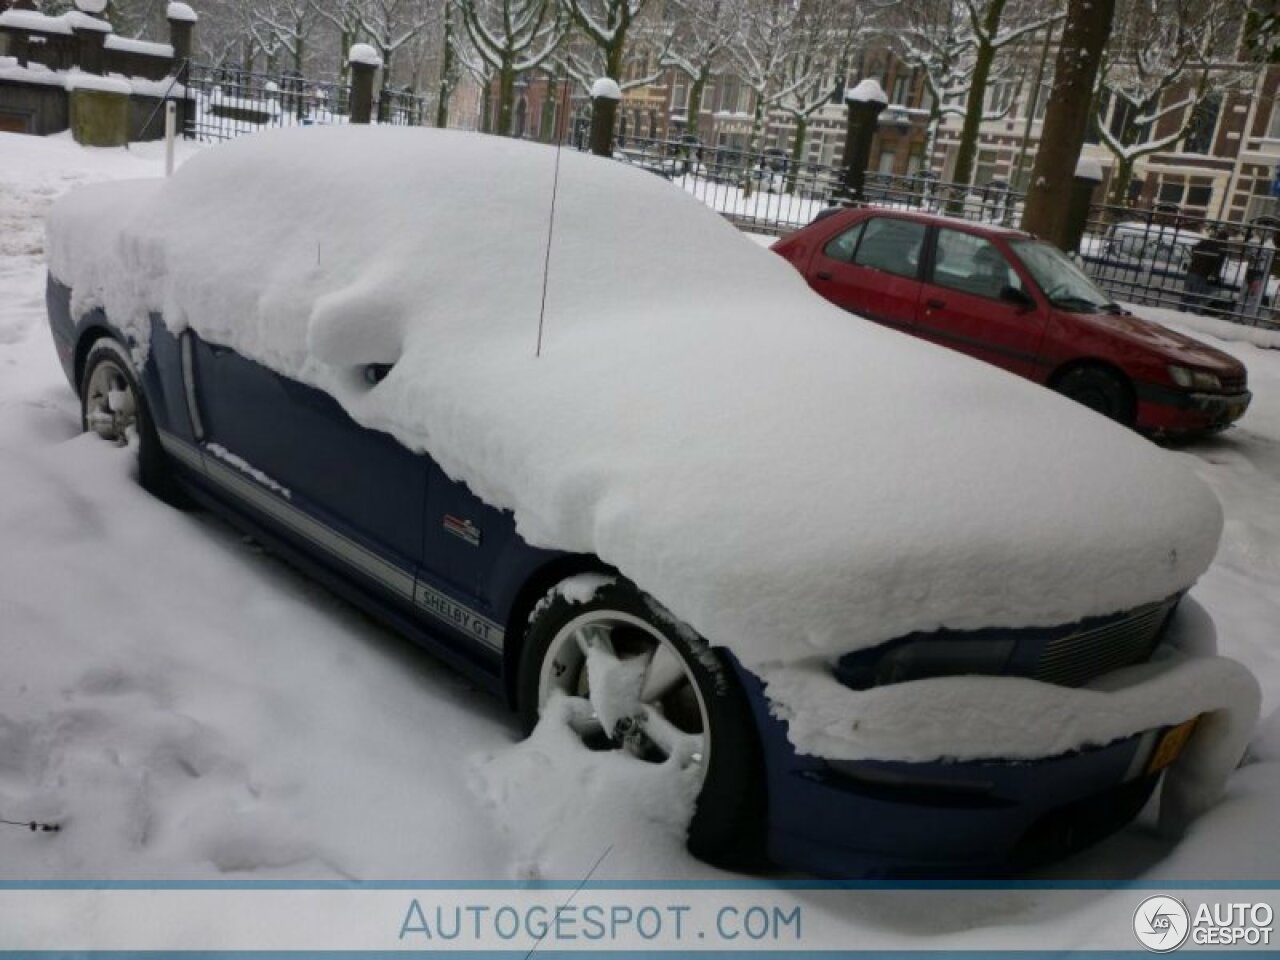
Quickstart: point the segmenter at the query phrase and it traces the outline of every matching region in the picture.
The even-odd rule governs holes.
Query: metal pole
[[[176,122],[176,103],[172,100],[167,100],[165,106],[165,165],[166,177],[172,176],[174,170],[175,156]]]

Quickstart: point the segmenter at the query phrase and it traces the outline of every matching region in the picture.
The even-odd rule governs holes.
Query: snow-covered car
[[[50,214],[48,307],[56,347],[90,430],[119,443],[136,434],[142,485],[208,507],[504,698],[524,724],[565,723],[589,746],[666,764],[696,798],[689,847],[719,863],[771,859],[829,875],[974,873],[1055,857],[1102,837],[1131,819],[1163,778],[1162,815],[1177,822],[1212,802],[1241,753],[1257,714],[1258,686],[1245,668],[1213,654],[1213,624],[1186,593],[1213,557],[1223,519],[1214,495],[1179,459],[1071,402],[978,362],[870,325],[851,325],[788,265],[671,184],[620,163],[504,138],[423,129],[338,127],[271,132],[202,151],[170,179],[83,187]]]

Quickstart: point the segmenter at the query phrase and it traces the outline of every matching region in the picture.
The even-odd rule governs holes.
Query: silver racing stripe
[[[495,650],[503,649],[504,632],[501,626],[415,578],[413,574],[392,563],[289,503],[275,493],[260,486],[247,476],[212,457],[204,457],[199,449],[182,439],[163,430],[158,430],[162,446],[173,457],[205,475],[225,490],[283,525],[315,546],[379,583],[395,594],[413,603],[426,614]]]

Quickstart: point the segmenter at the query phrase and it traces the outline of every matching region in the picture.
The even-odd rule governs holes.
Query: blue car
[[[510,706],[528,732],[551,701],[574,704],[565,716],[587,745],[693,771],[701,786],[688,838],[691,851],[715,863],[746,867],[773,863],[835,877],[936,877],[999,874],[1063,856],[1109,835],[1136,816],[1194,731],[1196,711],[1046,756],[841,757],[796,744],[795,704],[780,706],[755,652],[694,628],[674,611],[686,607],[638,584],[652,581],[613,557],[524,537],[524,508],[501,493],[521,477],[476,477],[450,451],[447,436],[420,446],[393,427],[357,422],[350,397],[390,390],[408,365],[365,338],[342,389],[327,389],[197,320],[164,315],[181,307],[182,283],[139,315],[112,315],[122,293],[105,289],[122,270],[109,257],[151,249],[121,216],[120,242],[76,244],[98,229],[114,186],[106,184],[62,202],[54,215],[47,306],[58,357],[81,401],[84,428],[121,445],[135,438],[141,485],[172,504],[209,509],[409,639],[426,647]],[[1074,689],[1157,654],[1195,571],[1173,570],[1170,588],[1101,614],[1081,601],[1081,615],[1040,626],[940,622],[826,657],[830,675],[850,697],[971,676]],[[181,222],[181,190],[207,195],[237,167],[265,171],[263,150],[313,157],[332,145],[338,167],[353,153],[362,166],[391,153],[410,154],[419,168],[459,149],[469,170],[495,150],[506,181],[519,180],[520,163],[546,172],[546,147],[427,133],[312,129],[212,149],[155,192]],[[564,176],[600,177],[615,197],[636,193],[639,208],[668,204],[691,224],[794,296],[798,313],[832,311],[766,252],[737,247],[733,231],[663,182],[600,159],[566,155]],[[886,344],[899,355],[957,370],[957,381],[1007,389],[1005,375],[924,345]],[[1101,430],[1063,401],[1059,409],[1070,430]],[[326,203],[324,186],[308,195],[317,207]],[[123,203],[144,204],[131,184]],[[1116,443],[1145,443],[1117,430]],[[572,209],[556,229],[573,231]],[[283,162],[281,176],[307,176]],[[1026,403],[1058,404],[1028,393]]]

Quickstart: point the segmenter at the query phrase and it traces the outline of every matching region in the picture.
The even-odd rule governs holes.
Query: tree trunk
[[[515,73],[511,61],[503,59],[498,71],[499,87],[499,96],[497,126],[496,132],[502,136],[512,136],[513,132]]]
[[[1116,0],[1070,0],[1055,67],[1054,82],[1037,152],[1021,226],[1025,230],[1059,246],[1067,245],[1072,230],[1068,215],[1076,167],[1087,131],[1094,100],[1093,89],[1103,50],[1110,35]]]
[[[448,125],[449,107],[452,91],[452,75],[454,68],[453,22],[452,17],[453,4],[446,0],[444,7],[443,40],[439,91],[435,122],[436,127],[445,129]]]
[[[341,33],[340,40],[340,52],[341,50],[339,76],[340,82],[344,85],[349,81],[350,75],[350,66],[349,62],[350,54],[350,49],[353,44],[353,40],[351,31],[345,30]]]
[[[620,83],[622,78],[622,66],[627,36],[627,31],[625,27],[619,26],[610,44],[604,48],[605,56],[605,75]]]
[[[541,113],[538,136],[539,141],[545,143],[553,143],[555,139],[555,121],[557,110],[557,97],[558,91],[554,76],[548,75],[545,80],[546,90]]]
[[[793,140],[789,165],[787,173],[786,193],[793,196],[796,191],[798,173],[800,168],[807,136],[808,119],[804,116],[797,116],[796,121],[796,128]]]
[[[744,199],[751,196],[753,188],[752,172],[753,174],[752,162],[758,152],[758,144],[763,127],[764,99],[760,94],[756,94],[751,131],[746,153],[746,160],[747,166],[743,172],[742,191]]]
[[[705,64],[700,67],[698,74],[694,79],[690,91],[687,109],[686,133],[691,136],[696,136],[698,131],[702,99],[710,74],[710,64]]]
[[[982,118],[985,109],[986,89],[996,52],[988,40],[978,39],[973,72],[966,102],[966,109],[952,180],[963,186],[968,186],[971,182]],[[990,0],[983,23],[986,38],[994,37],[998,32],[1006,0]]]
[[[1116,162],[1113,167],[1112,178],[1108,189],[1106,201],[1109,205],[1120,206],[1126,206],[1128,199],[1128,188],[1132,175],[1134,164],[1134,158],[1130,156],[1116,157]]]
[[[486,133],[493,133],[492,110],[492,77],[488,77],[482,85],[482,101],[481,132]]]

